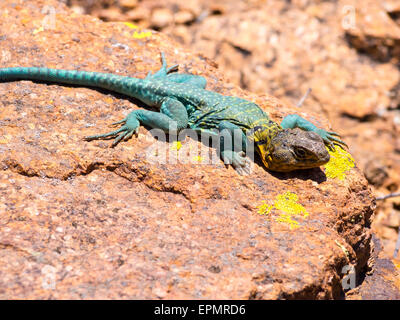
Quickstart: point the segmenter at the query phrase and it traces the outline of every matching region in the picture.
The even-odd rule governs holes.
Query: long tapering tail
[[[69,84],[86,86],[102,88],[135,97],[140,93],[143,81],[142,79],[134,78],[106,73],[69,70],[31,67],[14,67],[12,68],[0,68],[0,81],[25,80],[33,80],[49,82]]]

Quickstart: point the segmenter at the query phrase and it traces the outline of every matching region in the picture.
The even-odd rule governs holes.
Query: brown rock
[[[368,162],[367,163],[364,170],[365,175],[369,183],[377,187],[379,187],[383,185],[388,177],[387,168],[381,164],[376,161],[373,160]]]
[[[79,5],[74,5],[76,6],[71,6],[71,9],[74,13],[79,14],[85,14],[86,12],[86,11],[84,7]]]
[[[342,0],[341,5],[356,8],[358,10],[354,10],[356,23],[348,28],[346,30],[350,43],[360,50],[367,51],[369,55],[376,59],[386,61],[393,57],[398,63],[398,56],[400,52],[400,28],[387,13],[383,4],[375,0],[366,0],[361,7],[356,0]]]
[[[192,12],[191,12],[187,10],[181,10],[177,12],[174,17],[176,23],[179,24],[185,24],[193,21],[195,18]]]
[[[382,3],[383,6],[386,11],[391,13],[394,12],[400,12],[400,3],[396,0],[383,0]]]
[[[390,260],[384,257],[381,245],[379,241],[376,237],[373,237],[374,245],[373,255],[371,257],[371,262],[374,266],[373,270],[367,274],[361,285],[347,293],[347,299],[352,300],[400,300],[400,275],[398,267]]]
[[[119,0],[119,4],[121,7],[130,9],[136,7],[138,5],[138,1],[136,0]]]
[[[353,265],[359,275],[370,257],[370,227],[374,204],[366,180],[356,167],[344,172],[343,179],[326,177],[323,169],[277,174],[268,172],[255,162],[252,175],[239,177],[232,168],[227,168],[219,161],[215,164],[155,163],[149,150],[155,146],[171,148],[171,144],[157,140],[141,128],[139,137],[110,149],[110,141],[84,142],[83,136],[107,131],[110,123],[120,119],[136,106],[124,97],[93,89],[23,81],[0,83],[1,102],[0,153],[0,203],[2,231],[0,235],[0,298],[59,299],[127,298],[188,299],[202,298],[215,299],[340,298],[343,294],[341,280],[344,276],[341,271],[345,265]],[[133,29],[121,23],[104,23],[92,17],[73,14],[59,2],[38,0],[20,7],[3,0],[0,5],[1,61],[2,66],[43,66],[115,73],[139,77],[159,68],[159,51],[164,51],[171,65],[179,62],[182,70],[204,75],[208,80],[208,88],[226,94],[243,97],[259,104],[277,121],[297,110],[269,95],[257,96],[225,83],[220,71],[199,56],[194,56],[160,33],[135,38]],[[57,17],[53,30],[35,29],[45,16],[39,9],[45,4],[56,7]],[[300,114],[324,127],[328,127],[326,120],[311,112]],[[189,138],[182,143],[188,151],[200,144]]]
[[[288,2],[278,0],[260,1],[188,0],[184,1],[166,0],[161,3],[157,0],[142,0],[136,10],[142,9],[148,12],[161,7],[168,8],[171,12],[190,11],[196,18],[193,23],[176,27],[173,21],[161,29],[187,46],[215,60],[229,81],[255,92],[272,94],[289,104],[296,103],[308,88],[312,87],[313,91],[302,107],[303,112],[313,111],[328,118],[336,131],[343,135],[359,165],[368,175],[367,163],[374,163],[384,167],[388,177],[376,191],[379,196],[400,190],[400,116],[398,109],[400,102],[400,78],[398,66],[398,32],[400,24],[399,0],[337,1],[311,1],[295,0]],[[96,16],[100,8],[109,6],[109,0],[95,1],[73,0],[72,3],[92,7],[87,11]],[[377,210],[377,217],[390,215],[393,207],[379,204]],[[395,240],[383,239],[386,256],[392,256]],[[140,18],[138,24],[148,27],[148,14]],[[378,230],[383,226],[376,225],[374,231],[379,235],[385,233]],[[378,170],[376,179],[369,174],[370,181],[380,180]]]
[[[137,22],[137,21],[141,22],[141,26],[149,27],[149,23],[151,14],[151,12],[149,9],[142,7],[137,7],[137,8],[130,10],[126,12],[127,21],[133,21]]]
[[[153,10],[150,22],[152,28],[157,28],[157,29],[165,27],[173,22],[174,18],[172,13],[169,9],[165,8],[158,8],[158,9]]]
[[[118,8],[112,7],[110,8],[103,9],[99,11],[99,16],[102,20],[111,21],[124,21],[125,19]]]

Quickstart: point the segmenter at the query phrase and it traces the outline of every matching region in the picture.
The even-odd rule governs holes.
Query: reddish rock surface
[[[215,299],[342,298],[344,292],[341,284],[343,267],[354,266],[358,279],[370,268],[371,240],[370,225],[375,204],[366,180],[358,167],[348,169],[342,179],[326,177],[327,168],[284,174],[274,174],[266,171],[256,162],[251,175],[241,177],[218,161],[216,165],[190,163],[160,164],[151,161],[147,150],[156,144],[170,149],[174,144],[158,141],[142,127],[138,137],[110,149],[110,141],[84,142],[84,136],[109,130],[108,125],[137,107],[134,102],[108,92],[79,87],[19,81],[0,84],[1,101],[0,116],[0,226],[0,298],[65,299],[135,298],[172,299]],[[159,68],[159,50],[165,51],[170,64],[180,63],[181,70],[206,76],[209,88],[225,94],[240,96],[257,102],[277,121],[287,114],[300,111],[272,96],[251,94],[225,82],[221,72],[212,61],[182,48],[167,36],[121,23],[105,23],[95,18],[74,13],[58,1],[3,1],[0,5],[1,66],[41,66],[104,72],[140,77]],[[328,123],[321,115],[308,111],[300,114],[327,129]],[[281,212],[302,212],[293,217],[298,226],[294,229]],[[181,145],[194,148],[198,143],[188,137]],[[264,215],[263,204],[273,210]]]
[[[396,0],[367,0],[362,2],[353,0],[323,1],[294,0],[290,1],[220,1],[216,0],[184,1],[167,0],[162,3],[152,0],[141,0],[129,9],[119,7],[117,1],[108,0],[109,10],[103,6],[106,1],[91,2],[84,0],[70,0],[75,10],[80,9],[109,21],[111,17],[105,14],[108,10],[119,11],[116,20],[130,20],[143,27],[157,28],[189,47],[214,59],[229,81],[255,92],[267,92],[287,102],[296,102],[308,88],[312,86],[313,92],[301,108],[306,111],[313,111],[328,118],[333,127],[343,135],[359,165],[372,185],[374,194],[378,196],[400,191],[400,98],[399,94],[400,82],[399,64],[400,42],[400,2]],[[373,229],[383,242],[383,255],[392,258],[400,224],[400,203],[399,197],[378,202]],[[164,14],[173,17],[170,24],[160,27],[155,23],[154,13],[162,7]],[[187,20],[181,20],[180,15],[188,16]]]
[[[399,289],[400,285],[400,274],[398,265],[394,265],[392,261],[385,257],[379,240],[373,235],[373,253],[370,259],[370,263],[372,267],[371,272],[367,272],[364,279],[362,279],[362,285],[348,291],[345,297],[349,300],[400,300],[400,293]]]

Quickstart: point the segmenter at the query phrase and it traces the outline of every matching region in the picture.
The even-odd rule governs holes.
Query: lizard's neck
[[[277,133],[283,130],[283,128],[275,122],[267,118],[262,118],[257,120],[250,125],[250,129],[245,133],[249,139],[254,141],[256,145],[260,146],[261,145],[269,145],[273,137],[275,137]]]
[[[268,118],[261,118],[252,123],[249,130],[246,132],[247,136],[250,140],[254,141],[254,145],[258,152],[263,158],[270,153],[272,146],[271,141],[277,134],[283,130],[283,129],[280,125],[273,121]]]

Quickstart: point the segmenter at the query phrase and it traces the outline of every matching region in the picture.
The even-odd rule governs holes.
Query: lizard
[[[287,115],[279,124],[269,118],[268,114],[253,102],[237,97],[224,95],[206,89],[207,80],[203,76],[176,72],[179,64],[168,68],[164,53],[161,52],[162,67],[154,74],[150,71],[144,79],[99,72],[29,67],[0,68],[0,81],[32,80],[101,88],[135,98],[148,106],[158,108],[158,112],[145,109],[137,109],[132,111],[122,120],[112,124],[121,125],[119,129],[107,133],[83,137],[86,141],[115,138],[111,146],[117,145],[122,140],[127,140],[136,135],[141,124],[153,128],[158,128],[167,133],[178,132],[186,128],[219,136],[219,156],[224,163],[232,165],[239,174],[250,174],[250,161],[245,152],[249,142],[253,143],[264,165],[267,170],[282,172],[318,167],[328,162],[330,157],[327,147],[333,149],[337,146],[347,146],[337,133],[324,130],[296,114]],[[232,139],[234,143],[228,143],[228,139]]]

